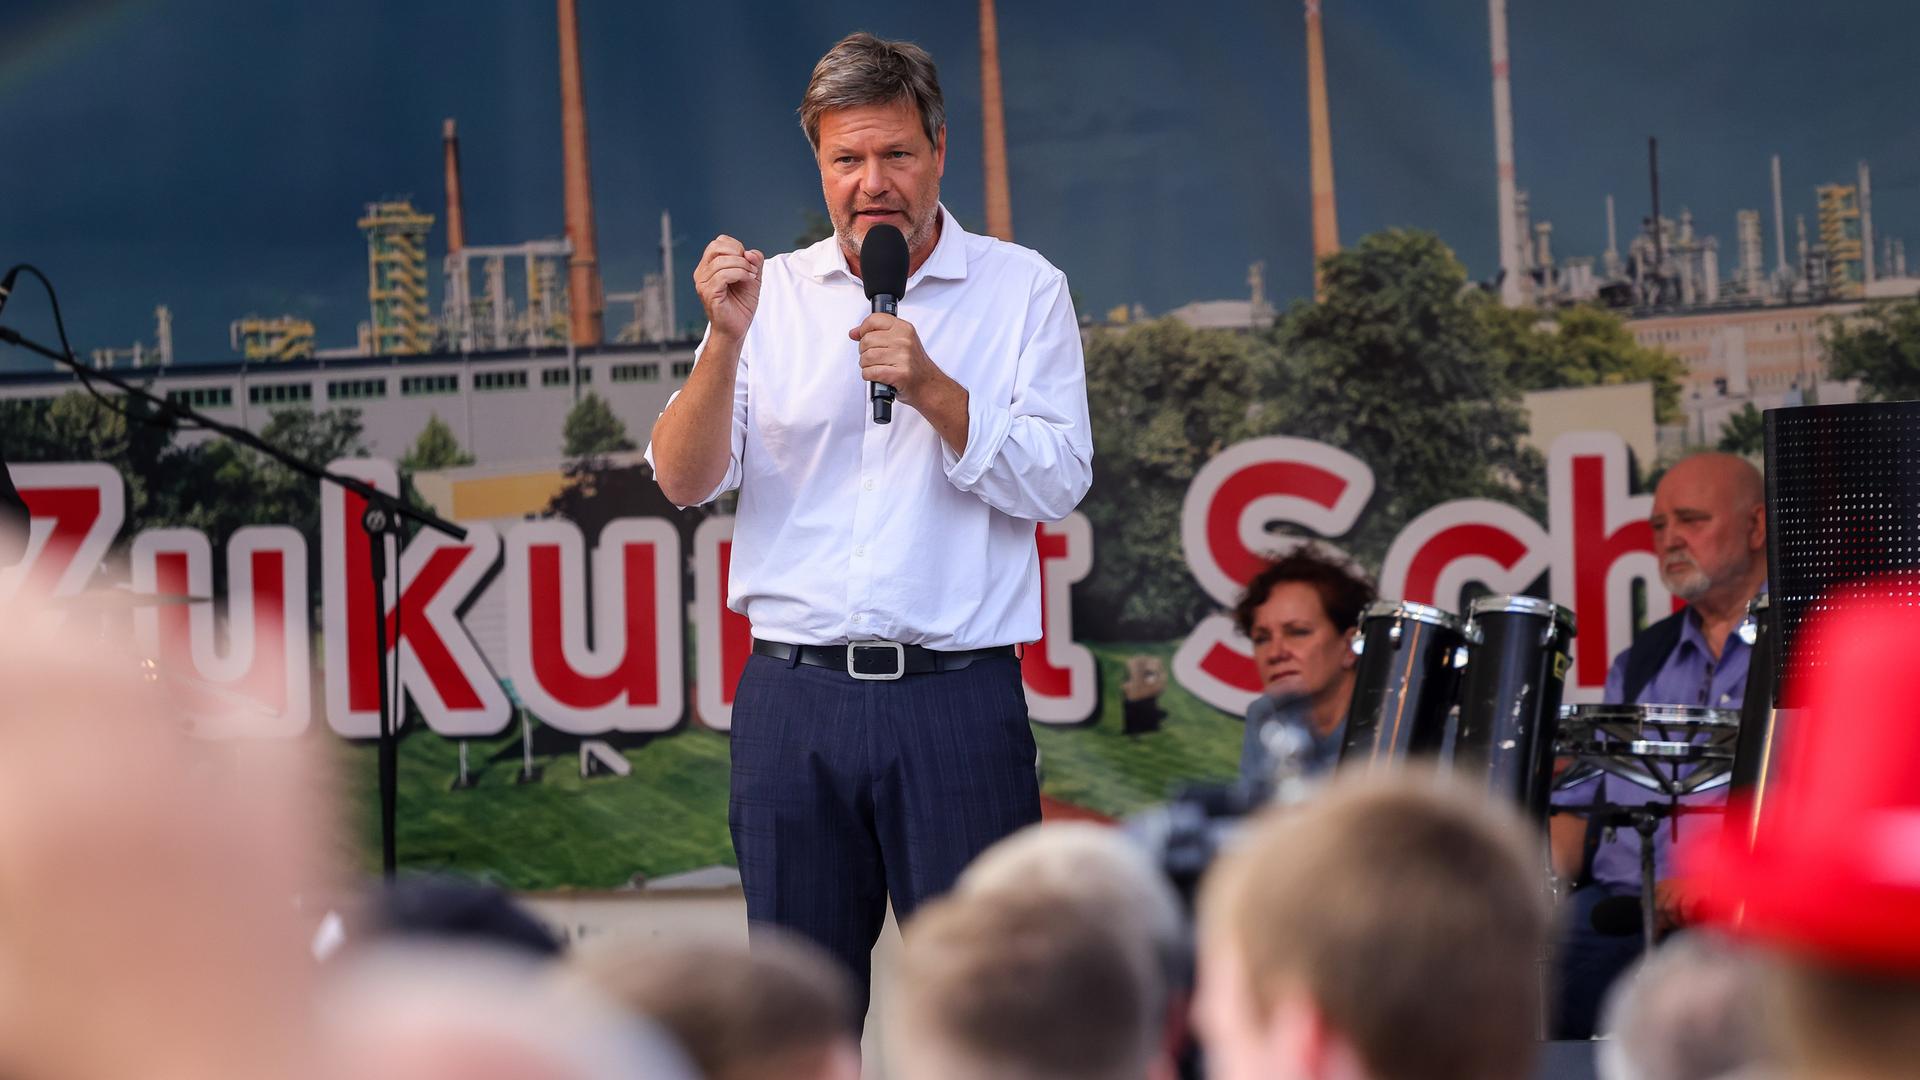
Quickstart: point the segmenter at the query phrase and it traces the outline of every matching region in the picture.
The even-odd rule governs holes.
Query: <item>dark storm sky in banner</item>
[[[557,67],[551,3],[263,4],[201,0],[3,0],[0,20],[0,262],[37,261],[61,284],[79,349],[150,337],[155,303],[173,307],[182,362],[228,358],[227,322],[250,312],[312,318],[322,347],[349,344],[366,310],[365,247],[353,223],[364,201],[410,192],[424,211],[441,214],[439,121],[460,121],[469,239],[510,243],[561,232]],[[999,10],[1016,235],[1067,271],[1085,312],[1138,302],[1158,312],[1195,299],[1244,296],[1247,263],[1267,259],[1269,295],[1284,301],[1310,289],[1301,6],[1289,0],[1207,0],[1179,5],[1022,0]],[[1603,196],[1616,194],[1623,237],[1646,211],[1645,136],[1661,136],[1667,212],[1690,206],[1702,228],[1731,245],[1735,209],[1768,207],[1767,156],[1782,153],[1789,215],[1812,212],[1815,183],[1850,180],[1857,159],[1873,162],[1879,235],[1920,235],[1920,144],[1899,104],[1912,81],[1913,7],[1902,0],[1816,5],[1777,0],[1576,4],[1514,1],[1510,7],[1519,178],[1564,254],[1596,254],[1604,245]],[[787,249],[820,192],[792,113],[811,64],[835,37],[856,27],[922,41],[942,64],[954,134],[944,196],[965,222],[981,221],[976,5],[968,1],[585,3],[581,15],[601,253],[609,290],[630,289],[655,268],[658,212],[674,212],[684,270],[709,236],[724,229],[774,251]],[[1342,237],[1402,224],[1433,228],[1483,280],[1494,270],[1495,230],[1486,8],[1480,0],[1326,0],[1326,36]],[[27,332],[48,331],[40,304],[18,303],[8,317]],[[429,244],[435,278],[445,236],[439,224]]]

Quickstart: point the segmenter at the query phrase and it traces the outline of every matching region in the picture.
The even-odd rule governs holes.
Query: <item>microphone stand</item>
[[[156,407],[161,415],[208,429],[248,447],[309,478],[335,484],[366,501],[361,523],[369,544],[374,602],[371,606],[375,643],[380,722],[378,766],[383,876],[390,881],[396,874],[397,760],[397,717],[389,693],[385,599],[389,572],[385,541],[398,538],[401,519],[407,519],[457,540],[466,538],[466,530],[429,512],[413,508],[396,495],[390,495],[361,480],[315,465],[268,443],[250,431],[216,420],[150,392],[105,371],[88,368],[69,353],[50,348],[0,325],[0,341],[38,354],[72,370],[83,384],[95,378]]]
[[[1609,830],[1627,825],[1640,835],[1641,886],[1639,897],[1644,951],[1650,955],[1656,944],[1656,875],[1654,837],[1663,821],[1670,821],[1677,831],[1680,816],[1691,814],[1709,814],[1724,813],[1724,806],[1692,806],[1680,804],[1676,797],[1665,803],[1653,802],[1637,805],[1599,804],[1596,822]]]

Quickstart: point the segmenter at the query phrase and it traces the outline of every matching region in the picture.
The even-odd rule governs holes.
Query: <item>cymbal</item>
[[[121,588],[97,588],[66,596],[50,598],[48,606],[68,610],[105,611],[211,602],[213,598],[180,594],[141,593]]]

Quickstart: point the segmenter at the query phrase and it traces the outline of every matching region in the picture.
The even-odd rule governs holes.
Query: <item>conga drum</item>
[[[1377,602],[1366,608],[1353,646],[1358,655],[1354,687],[1340,755],[1340,769],[1369,768],[1406,758],[1409,754],[1438,752],[1457,690],[1461,653],[1466,641],[1464,624],[1457,616],[1434,606],[1404,602]]]
[[[1462,679],[1452,769],[1467,778],[1519,803],[1533,820],[1545,823],[1551,786],[1555,729],[1576,623],[1573,611],[1549,601],[1529,596],[1500,594],[1480,597],[1470,605],[1467,633],[1470,658]]]

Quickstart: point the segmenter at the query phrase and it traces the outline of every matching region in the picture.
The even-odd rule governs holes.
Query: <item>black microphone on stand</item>
[[[3,279],[0,279],[0,310],[4,310],[5,304],[16,283],[21,268],[18,264],[8,270]]]
[[[863,284],[874,313],[896,314],[898,301],[904,292],[908,276],[909,253],[904,236],[894,225],[878,224],[870,228],[861,244],[860,259]],[[897,395],[894,387],[878,382],[870,382],[870,393],[874,423],[890,424],[892,404]]]
[[[1604,898],[1595,903],[1590,914],[1590,924],[1597,933],[1607,936],[1635,936],[1643,934],[1643,917],[1640,897],[1631,895],[1619,895]]]

